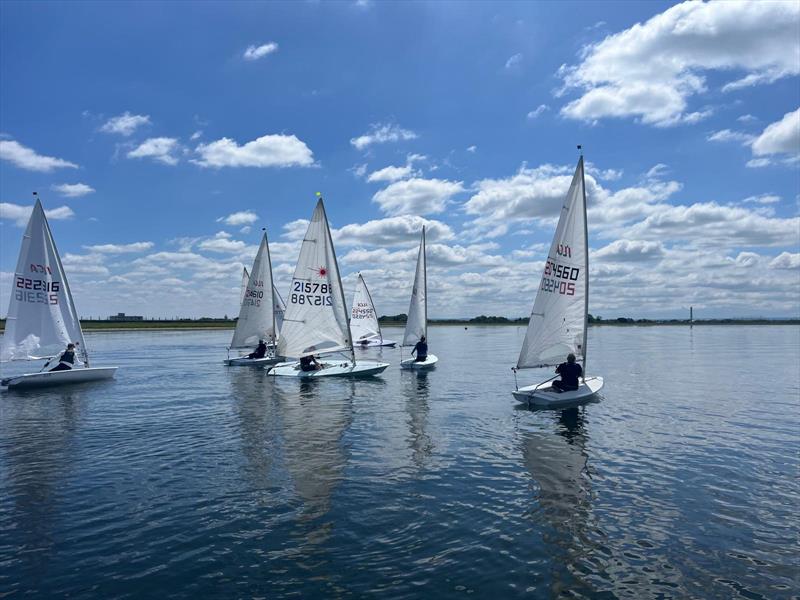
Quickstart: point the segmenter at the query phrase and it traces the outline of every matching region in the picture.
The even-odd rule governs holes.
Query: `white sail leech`
[[[314,211],[302,244],[298,261],[292,280],[278,344],[278,354],[285,357],[296,358],[319,353],[327,353],[345,350],[353,352],[347,314],[336,257],[322,199],[320,199]]]
[[[363,340],[368,340],[376,338],[382,339],[381,331],[374,305],[370,294],[362,275],[359,273],[351,309],[350,328],[354,343],[358,343]]]
[[[272,271],[266,232],[264,232],[247,284],[230,347],[238,349],[255,347],[261,338],[266,342],[274,341],[276,336],[275,321],[273,311],[273,294]]]
[[[3,360],[32,360],[54,355],[64,350],[69,342],[78,343],[77,354],[88,367],[88,356],[79,320],[70,291],[67,279],[40,201],[37,197],[22,243],[19,257],[15,272],[0,356]]]
[[[249,280],[249,273],[247,267],[243,267],[240,296],[240,309],[244,299],[248,284]]]
[[[588,261],[587,256],[583,160],[581,156],[564,203],[533,307],[527,331],[517,364],[517,368],[533,368],[559,365],[569,353],[574,353],[577,359],[585,364],[586,305],[588,288]]]
[[[425,230],[423,226],[416,268],[415,276],[402,346],[415,346],[422,336],[427,337],[427,287]]]

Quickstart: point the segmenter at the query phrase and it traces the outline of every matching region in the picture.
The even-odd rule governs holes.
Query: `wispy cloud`
[[[254,61],[262,58],[277,51],[279,46],[276,42],[269,42],[258,46],[251,45],[246,49],[243,55],[244,60]]]
[[[523,57],[522,53],[517,53],[508,58],[505,64],[505,69],[511,69],[521,64]]]
[[[148,242],[137,242],[126,244],[112,244],[90,245],[82,246],[86,249],[92,252],[104,254],[120,254],[135,253],[149,250],[155,245],[151,242],[147,241]]]
[[[537,108],[527,113],[527,119],[532,120],[536,119],[538,117],[546,111],[549,110],[549,106],[545,104],[540,104]]]
[[[64,183],[64,184],[51,185],[51,189],[61,195],[68,197],[80,197],[95,192],[96,190],[90,186],[84,183],[68,184]]]
[[[37,154],[33,149],[26,147],[14,140],[0,140],[0,160],[6,160],[18,167],[27,170],[41,172],[49,172],[59,168],[78,168],[78,165],[63,159]]]
[[[100,131],[106,133],[123,135],[127,137],[131,135],[140,127],[151,123],[149,115],[142,115],[132,114],[127,111],[125,113],[111,118],[101,126]]]
[[[410,130],[404,129],[397,125],[393,124],[381,124],[377,123],[371,125],[369,132],[360,136],[351,139],[350,143],[360,151],[374,144],[403,141],[415,139],[419,136],[414,132]]]

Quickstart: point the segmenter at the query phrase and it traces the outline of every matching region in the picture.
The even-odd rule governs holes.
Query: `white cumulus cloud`
[[[527,113],[527,119],[532,120],[536,119],[538,117],[546,111],[549,110],[549,106],[545,104],[540,104],[537,108]]]
[[[785,114],[781,120],[767,126],[761,134],[752,142],[752,150],[754,155],[759,156],[779,154],[800,154],[800,107],[796,110]]]
[[[704,72],[715,71],[744,76],[725,84],[724,92],[771,81],[800,73],[800,38],[797,34],[797,24],[800,17],[800,2],[725,1],[699,2],[689,1],[676,5],[650,19],[583,49],[581,64],[561,67],[560,74],[564,81],[564,91],[578,90],[582,95],[562,108],[561,114],[569,118],[591,121],[607,117],[635,117],[647,124],[668,126],[683,122],[696,122],[711,113],[708,109],[692,112],[688,110],[688,99],[708,91]]]
[[[78,168],[78,165],[63,159],[37,154],[34,150],[23,145],[14,140],[5,140],[0,140],[0,160],[6,160],[18,167],[27,170],[42,172],[49,172],[59,168]]]
[[[411,165],[407,165],[402,167],[394,166],[388,166],[373,172],[368,176],[367,181],[370,182],[394,181],[405,178],[412,174],[413,171]]]
[[[84,183],[68,184],[62,184],[52,185],[50,189],[66,197],[80,197],[95,192],[96,190],[90,186]]]
[[[101,126],[100,131],[113,134],[119,134],[127,137],[131,135],[140,127],[151,123],[149,115],[142,115],[132,114],[127,111],[120,115],[111,118]]]
[[[165,164],[173,166],[178,163],[178,158],[176,155],[181,146],[176,138],[161,137],[147,139],[136,148],[126,154],[130,158],[151,158],[156,161]]]
[[[26,226],[33,209],[33,205],[19,205],[11,203],[0,202],[0,219],[13,221],[17,226],[22,227]],[[68,219],[74,216],[72,209],[67,206],[64,206],[44,211],[48,219],[55,220],[61,220]]]
[[[521,53],[517,53],[508,58],[505,64],[505,69],[511,69],[517,66],[521,63],[523,56]]]
[[[277,51],[278,49],[278,44],[274,42],[270,42],[258,46],[252,45],[248,46],[243,55],[244,60],[254,61],[264,57]]]
[[[310,166],[314,164],[313,153],[308,146],[294,135],[273,134],[275,135],[265,135],[240,146],[235,140],[224,138],[205,144],[198,145],[196,151],[200,158],[192,161],[203,167],[275,167]]]
[[[435,179],[412,178],[408,180],[398,181],[377,192],[373,196],[372,201],[379,205],[383,212],[390,215],[442,213],[453,197],[464,190],[463,182]]]
[[[245,211],[239,211],[217,219],[217,222],[222,222],[231,226],[250,225],[258,220],[258,216],[255,212],[249,210]]]

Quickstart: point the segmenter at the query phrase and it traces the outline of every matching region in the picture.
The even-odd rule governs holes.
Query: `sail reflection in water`
[[[406,378],[403,382],[403,388],[409,428],[408,440],[412,463],[419,469],[427,466],[435,447],[428,430],[430,408],[429,404],[430,396],[430,385],[427,371],[419,371],[413,376]]]

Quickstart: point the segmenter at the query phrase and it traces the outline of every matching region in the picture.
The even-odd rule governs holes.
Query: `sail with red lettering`
[[[278,354],[285,357],[298,358],[308,355],[346,350],[353,352],[347,313],[339,271],[332,239],[322,199],[317,204],[303,240],[297,264],[286,301],[286,310],[278,344]]]
[[[23,238],[19,257],[12,282],[11,296],[0,353],[1,360],[14,360],[35,359],[53,355],[64,350],[68,342],[77,344],[76,356],[80,356],[86,363],[86,349],[83,335],[66,276],[41,203],[37,198]]]
[[[557,365],[564,362],[568,353],[573,353],[579,361],[585,364],[588,287],[588,262],[583,157],[581,157],[562,207],[560,216],[533,307],[526,335],[516,368],[531,368]]]

